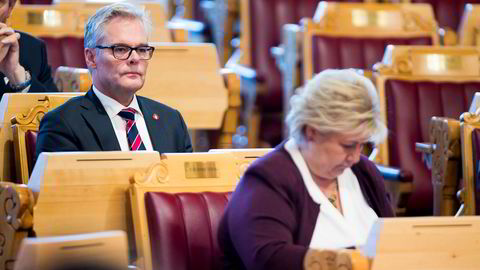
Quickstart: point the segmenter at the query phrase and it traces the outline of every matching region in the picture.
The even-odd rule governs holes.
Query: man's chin
[[[122,84],[122,86],[124,89],[128,89],[133,92],[135,92],[139,90],[143,87],[144,83],[143,79],[142,81],[134,80],[135,81],[130,80]]]

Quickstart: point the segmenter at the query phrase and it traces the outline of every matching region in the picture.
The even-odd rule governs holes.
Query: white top
[[[371,227],[378,218],[378,217],[371,207],[366,202],[361,191],[358,181],[352,170],[348,168],[337,178],[340,200],[343,211],[343,215],[338,209],[333,206],[314,181],[309,169],[299,150],[297,145],[293,139],[289,139],[285,145],[285,149],[289,153],[300,172],[305,185],[308,192],[313,201],[320,205],[320,210],[309,247],[319,249],[336,249],[364,245]]]
[[[127,108],[121,104],[117,101],[105,95],[101,92],[93,85],[93,91],[100,101],[105,109],[110,119],[116,135],[117,139],[122,151],[130,151],[127,138],[126,129],[126,121],[120,116],[118,114],[121,110]],[[136,110],[135,117],[136,125],[139,132],[141,138],[147,151],[152,151],[153,149],[151,141],[142,112],[141,111],[136,98],[135,94],[131,103],[127,106]]]

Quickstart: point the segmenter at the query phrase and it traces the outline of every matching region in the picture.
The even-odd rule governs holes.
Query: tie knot
[[[136,118],[135,117],[136,110],[132,108],[124,108],[126,109],[122,109],[118,114],[120,116],[124,119],[127,119],[132,121]]]

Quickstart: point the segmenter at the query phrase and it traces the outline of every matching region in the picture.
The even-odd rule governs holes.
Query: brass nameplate
[[[27,14],[27,23],[30,25],[42,25],[52,27],[56,27],[61,26],[62,22],[62,18],[60,12],[53,10],[45,10],[43,11],[29,11]]]
[[[184,164],[185,172],[185,176],[187,179],[194,178],[218,178],[218,171],[216,167],[216,162],[212,161],[208,161],[204,162],[185,162]]]
[[[391,23],[393,13],[381,10],[377,11],[373,11],[358,9],[354,9],[351,14],[352,18],[352,24],[357,27],[381,27],[381,28],[389,26]],[[397,18],[393,19],[394,20]]]
[[[413,74],[418,75],[446,75],[450,76],[454,75],[469,76],[478,76],[479,68],[478,56],[477,52],[461,53],[450,52],[440,53],[427,53],[420,51],[416,52],[412,52]]]
[[[434,54],[430,54],[425,56],[426,59],[425,59],[427,66],[428,69],[436,72],[447,71],[455,71],[462,70],[463,66],[463,60],[461,56],[457,55]]]

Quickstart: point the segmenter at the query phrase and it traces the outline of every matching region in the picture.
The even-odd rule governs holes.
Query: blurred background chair
[[[433,211],[433,196],[431,180],[431,173],[423,163],[421,154],[415,151],[415,142],[427,142],[429,138],[429,123],[432,116],[445,117],[456,119],[465,111],[467,111],[474,94],[480,87],[479,49],[472,47],[399,46],[398,46],[389,46],[386,51],[382,63],[376,66],[375,78],[381,103],[381,112],[389,130],[388,141],[379,146],[378,161],[382,164],[397,167],[412,172],[414,188],[407,205],[407,215],[431,215]]]
[[[433,9],[439,26],[442,30],[441,32],[442,40],[442,44],[449,45],[454,45],[458,44],[458,32],[461,25],[462,15],[467,4],[473,4],[480,3],[480,0],[452,0],[454,1],[446,0],[388,0],[385,2],[408,3],[423,3],[431,5]]]

